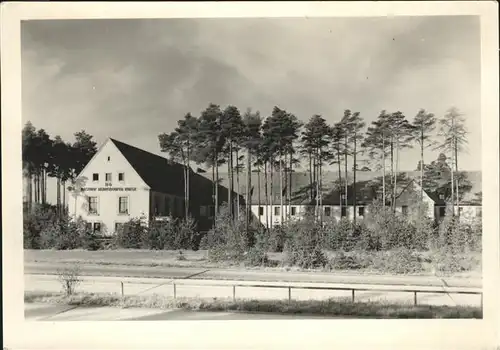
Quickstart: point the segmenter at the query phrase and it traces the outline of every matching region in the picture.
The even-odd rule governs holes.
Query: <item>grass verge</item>
[[[72,264],[89,265],[97,265],[109,267],[119,266],[136,267],[196,268],[223,269],[254,271],[293,272],[334,272],[339,274],[360,275],[394,275],[417,276],[432,276],[462,278],[481,278],[481,253],[472,253],[466,257],[470,267],[470,271],[454,272],[447,272],[433,271],[433,254],[429,252],[417,252],[422,264],[422,270],[410,271],[406,269],[395,270],[394,259],[390,256],[390,252],[354,252],[344,253],[349,257],[353,257],[356,261],[361,260],[368,261],[367,266],[352,268],[348,268],[344,266],[337,266],[333,269],[328,268],[304,269],[294,266],[283,265],[284,253],[268,253],[269,258],[273,266],[250,266],[236,262],[212,262],[208,260],[207,251],[183,251],[184,260],[178,260],[179,251],[165,251],[124,249],[95,251],[77,250],[36,250],[24,249],[24,263]],[[329,260],[339,252],[326,252]]]
[[[106,306],[128,308],[132,307],[166,309],[173,309],[177,308],[194,311],[233,312],[251,312],[326,316],[337,317],[372,318],[422,318],[426,319],[437,318],[455,318],[482,319],[482,311],[480,307],[464,306],[440,306],[401,304],[382,302],[352,302],[340,299],[297,301],[275,300],[264,301],[260,300],[237,300],[227,299],[173,298],[156,295],[150,296],[121,296],[114,294],[80,293],[67,297],[58,293],[34,292],[25,292],[24,299],[26,303],[44,303],[63,304],[86,307],[102,307]]]

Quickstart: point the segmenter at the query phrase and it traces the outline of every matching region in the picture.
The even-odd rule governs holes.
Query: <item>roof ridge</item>
[[[116,144],[117,143],[121,143],[121,144],[143,153],[147,153],[148,155],[153,156],[168,162],[170,165],[174,165],[183,167],[183,165],[175,161],[173,161],[167,158],[154,153],[148,151],[129,144],[119,140],[110,137],[109,139]]]

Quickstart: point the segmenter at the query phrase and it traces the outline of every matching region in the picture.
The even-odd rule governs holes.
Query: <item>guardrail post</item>
[[[289,285],[288,290],[288,299],[290,303],[291,301],[291,288]]]
[[[414,291],[414,306],[417,306],[417,291]]]
[[[124,285],[123,281],[119,282],[121,283],[121,295],[123,298],[124,294]]]
[[[237,286],[233,285],[233,302],[237,301],[236,300],[236,292],[235,294],[236,287]]]
[[[177,284],[173,283],[173,294],[175,300],[176,298],[176,285]]]
[[[356,302],[355,301],[355,289],[352,289],[352,303]]]

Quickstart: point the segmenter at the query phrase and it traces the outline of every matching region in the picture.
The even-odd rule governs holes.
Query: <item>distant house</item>
[[[283,206],[281,206],[280,185],[279,175],[274,172],[272,184],[268,173],[267,200],[264,174],[252,173],[251,208],[252,215],[264,225],[275,226],[289,219],[296,220],[308,213],[314,213],[316,200],[310,198],[309,184],[310,176],[307,172],[294,172],[286,177],[283,182],[284,189]],[[322,207],[318,209],[321,210],[325,219],[329,217],[338,219],[342,217],[353,218],[354,214],[354,188],[352,182],[352,173],[348,173],[347,206],[345,204],[345,188],[340,189],[338,183],[338,176],[336,172],[325,172],[323,178]],[[420,201],[420,189],[419,180],[420,172],[406,172],[399,175],[405,180],[398,180],[395,207],[396,211],[404,215],[410,215]],[[382,175],[380,172],[360,171],[357,174],[356,195],[356,216],[362,219],[368,212],[369,206],[377,198],[381,199],[381,193],[376,193],[373,182]],[[460,214],[461,219],[466,220],[481,216],[481,203],[470,199],[473,194],[481,191],[481,172],[467,172],[467,176],[472,185],[472,189],[464,195],[462,200],[455,209],[456,215]],[[424,188],[422,201],[427,204],[428,216],[436,220],[441,220],[447,213],[445,198],[441,195]],[[390,205],[391,196],[390,177],[387,173],[386,204]],[[287,199],[290,181],[292,192],[290,206]],[[220,174],[223,184],[228,184],[227,174]],[[241,185],[239,193],[244,197],[246,192],[245,184]]]
[[[98,150],[76,179],[75,184],[70,190],[68,207],[70,215],[84,219],[95,233],[112,234],[124,223],[133,218],[141,218],[146,222],[158,219],[185,217],[184,179],[184,166],[178,163],[111,138],[109,138]],[[213,225],[213,182],[189,169],[190,175],[190,203],[189,214],[196,220],[199,230],[207,230]],[[223,186],[219,186],[219,204],[227,202],[229,191]]]

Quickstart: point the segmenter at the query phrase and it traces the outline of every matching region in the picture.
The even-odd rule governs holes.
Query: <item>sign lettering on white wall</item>
[[[88,191],[86,192],[95,191],[134,191],[138,190],[134,187],[101,187],[97,188],[82,188],[81,191],[83,192]]]

